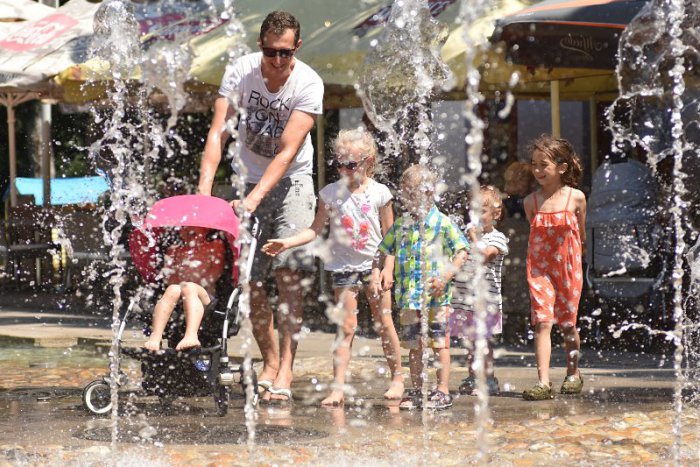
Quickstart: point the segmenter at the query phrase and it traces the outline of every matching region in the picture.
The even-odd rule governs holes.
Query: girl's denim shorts
[[[336,288],[365,287],[370,284],[371,276],[371,270],[364,271],[356,271],[334,272],[332,274],[333,287]]]

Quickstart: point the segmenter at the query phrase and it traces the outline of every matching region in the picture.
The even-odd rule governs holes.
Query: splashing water
[[[463,28],[463,39],[467,45],[466,61],[467,65],[466,104],[463,114],[468,124],[467,145],[467,169],[460,180],[470,191],[469,218],[473,220],[481,219],[482,203],[479,178],[482,172],[481,164],[485,123],[476,113],[477,106],[485,100],[479,91],[480,73],[474,62],[476,52],[483,43],[475,41],[469,33],[475,21],[486,14],[491,6],[489,2],[462,0],[459,18]],[[474,405],[475,412],[476,440],[479,449],[476,461],[483,463],[488,462],[489,444],[487,434],[490,421],[488,400],[489,394],[486,378],[486,362],[484,357],[488,353],[487,330],[487,317],[488,313],[486,291],[490,289],[485,280],[484,254],[480,248],[472,248],[470,252],[472,262],[475,267],[470,270],[472,276],[467,278],[470,290],[476,291],[474,301],[475,317],[474,330],[475,340],[473,348],[473,359],[471,363],[476,375],[476,386],[478,398]]]
[[[133,5],[128,1],[112,0],[101,5],[95,16],[95,37],[90,56],[109,62],[112,82],[107,99],[111,106],[109,117],[102,117],[102,109],[94,108],[95,120],[103,126],[104,136],[91,147],[91,155],[99,169],[109,177],[111,187],[109,216],[116,220],[116,224],[106,235],[105,241],[112,246],[113,270],[109,273],[115,296],[113,304],[113,329],[115,337],[119,328],[123,300],[121,296],[125,262],[118,258],[123,249],[119,240],[127,223],[138,224],[156,197],[153,175],[149,168],[160,161],[188,155],[185,143],[173,129],[180,111],[186,103],[185,85],[193,58],[188,40],[192,35],[187,27],[197,21],[188,22],[187,14],[172,27],[162,30],[150,31],[142,45],[148,49],[143,53],[139,38],[140,32]],[[251,383],[254,379],[250,353],[251,331],[249,316],[249,294],[246,277],[240,277],[245,283],[239,299],[243,320],[240,324],[244,339],[244,375],[247,389],[245,414],[251,448],[255,438],[254,387]],[[231,1],[213,1],[198,3],[199,9],[208,10],[209,18],[202,21],[214,25],[227,20],[226,32],[240,40],[243,27],[233,14]],[[114,339],[110,355],[110,380],[112,392],[112,451],[116,452],[118,433],[117,415],[118,411],[119,351],[118,340]],[[158,92],[166,96],[171,113],[165,127],[161,126],[156,115],[150,108],[148,98]],[[140,15],[155,14],[160,17],[169,12],[178,17],[180,12],[196,14],[173,1],[159,3],[154,10],[147,5],[137,6],[148,10]],[[246,262],[251,236],[245,231],[237,240],[241,248],[240,267]],[[126,84],[138,68],[143,72],[143,85],[135,90]],[[231,59],[246,50],[239,40],[229,53]],[[138,291],[131,301],[137,300],[137,295],[145,291]],[[142,134],[143,140],[134,142]]]
[[[105,231],[105,240],[111,247],[112,268],[110,279],[114,296],[112,312],[112,328],[114,339],[109,353],[110,359],[110,383],[112,410],[111,439],[112,452],[117,453],[118,423],[119,344],[116,338],[120,325],[120,313],[122,306],[121,292],[126,261],[119,259],[123,248],[119,241],[132,207],[143,203],[146,198],[142,190],[143,185],[133,172],[135,164],[129,164],[133,158],[129,147],[124,145],[124,140],[128,141],[128,135],[136,134],[134,126],[128,121],[126,102],[127,87],[124,80],[128,78],[140,61],[140,49],[138,41],[138,28],[132,4],[119,0],[110,0],[100,6],[95,15],[94,22],[95,36],[90,51],[90,56],[109,61],[115,87],[108,92],[108,98],[114,105],[110,119],[104,120],[104,137],[91,147],[91,157],[96,160],[106,149],[115,166],[110,173],[111,183],[109,215],[117,222],[110,231]]]
[[[379,162],[388,173],[386,178],[395,189],[395,180],[412,163],[429,163],[433,126],[429,102],[436,91],[451,88],[454,80],[450,70],[440,57],[439,51],[447,36],[447,27],[433,18],[425,0],[395,0],[390,15],[380,39],[372,42],[372,49],[367,53],[358,86],[358,93],[368,116],[377,129],[388,134],[385,159]]]
[[[95,18],[98,37],[92,55],[112,62],[113,88],[108,95],[114,110],[107,118],[97,109],[95,119],[104,125],[105,135],[92,149],[94,159],[111,161],[106,168],[112,183],[110,215],[120,224],[104,236],[113,249],[113,269],[109,274],[114,288],[113,327],[116,331],[123,302],[118,284],[125,265],[119,260],[121,231],[129,220],[141,217],[153,198],[146,168],[164,153],[166,158],[179,154],[168,142],[178,135],[170,131],[185,103],[185,83],[192,56],[187,44],[175,35],[172,42],[150,44],[143,55],[138,40],[138,28],[130,1],[112,0],[104,3]],[[677,252],[683,249],[690,230],[684,223],[689,213],[682,208],[688,204],[683,171],[687,169],[688,155],[698,155],[697,122],[698,97],[697,84],[697,46],[692,45],[697,38],[690,33],[699,26],[692,2],[659,2],[657,10],[633,24],[623,38],[621,48],[628,47],[627,61],[620,66],[621,96],[618,103],[633,102],[640,110],[626,129],[616,124],[616,142],[631,141],[648,149],[654,169],[662,172],[664,160],[672,161],[670,191],[674,196],[672,213]],[[360,85],[365,110],[377,128],[389,134],[384,162],[386,170],[399,175],[411,161],[439,166],[441,158],[432,153],[433,127],[430,105],[436,90],[453,86],[448,68],[439,60],[439,49],[446,32],[428,13],[425,0],[396,0],[385,33],[368,55]],[[676,328],[672,334],[676,347],[676,367],[679,383],[675,401],[678,416],[674,421],[674,460],[680,464],[680,432],[681,388],[693,386],[693,378],[682,371],[683,357],[690,372],[689,359],[696,358],[698,326],[685,312],[682,293],[684,280],[697,290],[700,271],[697,252],[688,267],[691,276],[684,273],[681,253],[676,253],[674,267],[674,313]],[[470,218],[477,219],[481,210],[479,187],[484,124],[474,110],[484,100],[478,91],[480,76],[473,64],[473,53],[467,53],[467,104],[464,115],[470,128],[467,137],[468,168],[461,181],[471,191]],[[477,306],[475,362],[479,398],[475,401],[477,461],[488,461],[489,406],[483,358],[486,347],[486,306]],[[243,317],[242,327],[245,377],[252,382],[250,300],[247,281],[241,277],[242,293],[239,304]],[[164,130],[147,111],[147,97],[154,88],[166,95],[172,113]],[[245,412],[250,460],[254,454],[257,414],[251,403],[255,388],[248,383]],[[465,30],[490,7],[485,1],[462,0],[460,20]],[[116,453],[118,362],[110,362],[113,401],[112,450]],[[239,37],[243,30],[227,2],[217,3],[216,14],[228,18],[227,35]],[[226,156],[241,174],[231,180],[240,193],[245,189],[245,173],[235,144],[231,144]],[[145,87],[135,93],[125,83],[137,66],[141,66]],[[252,240],[246,228],[237,241],[242,250],[238,261],[245,261]],[[140,157],[131,148],[129,135],[148,133]],[[472,289],[485,291],[483,266],[472,277]],[[669,41],[664,53],[649,57],[652,43]],[[342,317],[328,309],[330,320],[341,324]],[[245,51],[244,47],[229,50],[232,59]],[[514,99],[509,93],[503,114],[507,114]],[[238,132],[230,121],[227,130],[235,138]],[[465,35],[470,52],[477,45]],[[626,258],[647,252],[624,252]],[[244,214],[240,216],[247,225],[251,219]],[[116,358],[118,352],[113,346],[111,356]],[[477,296],[477,302],[484,303],[485,297]],[[428,324],[424,321],[422,328],[424,335]],[[483,263],[476,252],[476,263]],[[237,110],[235,98],[231,103]]]
[[[688,240],[697,235],[697,224],[693,225],[693,206],[697,209],[697,194],[688,192],[685,183],[687,176],[684,169],[696,171],[700,154],[700,128],[698,121],[700,106],[700,38],[696,35],[700,24],[699,3],[694,0],[672,0],[668,1],[653,1],[635,18],[622,35],[620,42],[620,61],[617,68],[620,96],[613,105],[609,115],[616,145],[628,141],[643,148],[648,153],[648,162],[662,182],[671,202],[667,209],[668,214],[667,227],[675,244],[671,278],[674,330],[669,334],[675,346],[674,365],[677,381],[674,397],[675,416],[673,422],[673,459],[676,466],[681,464],[683,389],[690,386],[693,393],[698,392],[697,380],[688,380],[688,371],[683,369],[684,355],[688,360],[685,365],[694,373],[697,362],[698,343],[690,340],[697,332],[698,321],[686,313],[683,295],[692,293],[696,277],[683,278],[694,265],[683,265]],[[613,114],[620,108],[629,109],[629,122],[614,121]]]

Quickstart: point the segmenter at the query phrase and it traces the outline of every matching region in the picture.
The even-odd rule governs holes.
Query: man
[[[301,44],[299,23],[290,13],[275,11],[267,16],[262,24],[258,41],[260,52],[245,55],[228,66],[223,78],[201,164],[199,186],[200,194],[210,195],[216,170],[221,160],[222,149],[230,135],[226,129],[226,122],[235,116],[234,104],[241,109],[237,140],[242,168],[234,161],[234,171],[245,176],[246,186],[245,198],[235,203],[256,214],[260,220],[261,236],[258,243],[263,246],[269,238],[285,238],[312,224],[315,208],[312,174],[313,150],[309,134],[317,115],[322,112],[323,86],[321,78],[307,65],[294,57]],[[257,251],[251,275],[251,315],[254,335],[262,353],[264,365],[258,379],[259,387],[265,391],[264,399],[291,400],[292,367],[297,345],[296,338],[301,327],[303,290],[301,284],[304,270],[313,268],[312,256],[302,246],[274,259]],[[263,282],[273,271],[279,292],[279,348],[274,338],[272,314]]]

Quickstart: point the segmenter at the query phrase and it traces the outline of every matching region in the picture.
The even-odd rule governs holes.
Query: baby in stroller
[[[253,222],[245,261],[238,267],[240,223],[228,201],[210,196],[182,195],[159,200],[151,208],[138,227],[130,233],[129,246],[132,262],[146,284],[155,285],[157,292],[147,286],[131,300],[122,317],[115,339],[119,355],[141,361],[141,387],[144,395],[157,396],[165,407],[176,398],[212,395],[219,415],[226,415],[234,384],[240,384],[247,400],[257,404],[255,373],[249,365],[236,363],[228,356],[228,339],[238,334],[242,313],[239,301],[239,278],[245,283],[249,276],[257,241],[257,223]],[[110,375],[90,382],[83,390],[83,404],[93,415],[104,415],[111,410],[112,367]],[[152,333],[145,347],[122,346],[122,336],[131,317],[152,323]],[[183,307],[186,328],[183,332],[179,318],[170,320],[173,309]],[[164,337],[171,345],[178,341],[177,347],[158,351]],[[123,372],[115,383],[121,387],[129,384]],[[151,295],[159,298],[152,315],[146,311],[152,308]]]
[[[182,300],[185,318],[185,333],[175,349],[179,351],[200,346],[198,331],[206,309],[215,299],[216,284],[225,270],[225,248],[224,240],[212,235],[215,231],[201,227],[182,227],[179,232],[179,241],[168,247],[164,255],[162,279],[167,288],[154,308],[151,335],[144,345],[145,349],[152,351],[160,350],[163,334],[172,313],[180,300]]]

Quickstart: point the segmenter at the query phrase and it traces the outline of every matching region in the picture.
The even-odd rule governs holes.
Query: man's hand
[[[242,205],[243,209],[248,212],[253,213],[257,208],[257,204],[253,205],[253,204],[247,197],[243,200],[238,199],[230,201],[230,204],[237,214]]]

